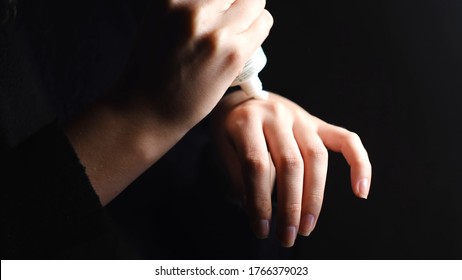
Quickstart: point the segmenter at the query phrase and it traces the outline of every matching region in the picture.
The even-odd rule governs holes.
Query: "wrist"
[[[154,115],[146,111],[145,105],[141,104],[136,100],[127,100],[124,104],[113,99],[103,98],[65,126],[65,131],[81,162],[85,167],[88,176],[103,205],[110,201],[160,158],[183,137],[186,132],[173,126],[166,125]]]

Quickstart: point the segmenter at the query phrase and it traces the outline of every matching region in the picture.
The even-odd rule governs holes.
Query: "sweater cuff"
[[[2,189],[2,217],[5,236],[2,240],[5,254],[11,256],[19,255],[28,257],[41,256],[56,256],[63,252],[75,250],[82,244],[87,244],[96,237],[101,236],[106,229],[104,214],[104,210],[72,146],[58,123],[54,122],[43,128],[17,147],[8,160],[6,170],[7,183]]]

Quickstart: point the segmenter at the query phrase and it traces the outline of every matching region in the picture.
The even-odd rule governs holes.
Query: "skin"
[[[266,1],[242,0],[158,0],[149,2],[144,21],[133,47],[133,51],[125,69],[115,85],[99,100],[84,112],[66,124],[65,131],[87,173],[91,183],[99,197],[102,204],[106,205],[147,169],[158,160],[194,126],[212,111],[236,76],[240,73],[245,63],[266,38],[273,24],[272,16],[264,9]]]
[[[242,197],[257,236],[263,238],[268,235],[272,207],[270,197],[276,184],[280,206],[278,231],[283,246],[292,247],[297,233],[308,236],[314,227],[321,208],[327,168],[327,148],[342,153],[350,164],[353,190],[358,197],[367,197],[371,175],[371,168],[366,152],[357,135],[345,129],[328,124],[310,114],[289,100],[272,92],[268,101],[250,100],[238,91],[223,98],[225,92],[253,53],[268,36],[274,20],[265,8],[265,1],[243,0],[161,0],[152,2],[146,10],[146,16],[134,45],[132,54],[123,73],[111,89],[99,100],[65,126],[65,131],[79,158],[102,204],[106,205],[158,160],[192,128],[213,110],[216,138],[234,184]]]
[[[293,102],[275,93],[269,93],[269,100],[249,99],[241,90],[224,97],[214,111],[213,126],[215,143],[224,161],[231,180],[249,215],[251,224],[257,237],[264,238],[268,237],[272,208],[271,195],[275,186],[277,190],[278,211],[277,216],[279,222],[276,226],[282,247],[292,247],[298,234],[307,236],[313,231],[321,210],[328,166],[328,150],[342,153],[351,168],[351,185],[353,193],[360,198],[366,199],[369,192],[372,170],[367,152],[357,134],[344,128],[332,125],[312,115]]]

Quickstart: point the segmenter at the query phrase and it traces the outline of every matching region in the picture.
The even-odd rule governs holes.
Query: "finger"
[[[341,152],[350,166],[350,173],[352,189],[356,196],[366,199],[368,197],[372,173],[372,167],[366,150],[361,141],[360,137],[355,133],[343,128],[325,123],[319,126],[319,134],[326,147],[336,152]]]
[[[279,103],[275,103],[275,109],[272,114],[276,117],[273,123],[265,124],[265,134],[269,148],[276,170],[278,209],[278,225],[277,227],[282,246],[290,247],[294,244],[299,227],[302,199],[303,171],[303,160],[292,130],[292,120],[287,120],[288,114],[284,113],[285,107]]]
[[[271,196],[272,189],[271,182],[271,163],[262,127],[262,122],[255,112],[245,108],[248,106],[243,106],[237,112],[240,116],[239,121],[234,123],[234,127],[231,131],[230,137],[241,164],[243,180],[245,185],[245,192],[247,201],[246,206],[248,212],[252,227],[257,237],[265,239],[268,235],[272,209]]]
[[[299,234],[306,236],[310,235],[314,228],[320,213],[323,201],[326,180],[328,165],[328,151],[315,131],[309,127],[299,125],[294,130],[296,139],[301,151],[304,163],[304,178],[303,185],[302,208],[299,230]]]
[[[248,53],[248,57],[264,42],[268,35],[274,22],[272,15],[265,9],[264,9],[255,21],[251,23],[248,28],[239,34],[238,38],[241,42],[247,46],[249,51]]]
[[[266,0],[235,0],[223,14],[223,23],[230,27],[231,27],[230,31],[235,34],[240,33],[248,29],[252,24],[261,14],[266,4]]]

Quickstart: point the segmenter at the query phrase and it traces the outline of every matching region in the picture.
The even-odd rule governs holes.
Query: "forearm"
[[[102,204],[106,205],[167,152],[186,133],[186,129],[165,123],[150,112],[151,108],[142,102],[131,100],[132,104],[117,104],[108,100],[104,100],[94,105],[66,125],[65,132],[68,137],[85,169],[92,185],[99,197]]]

